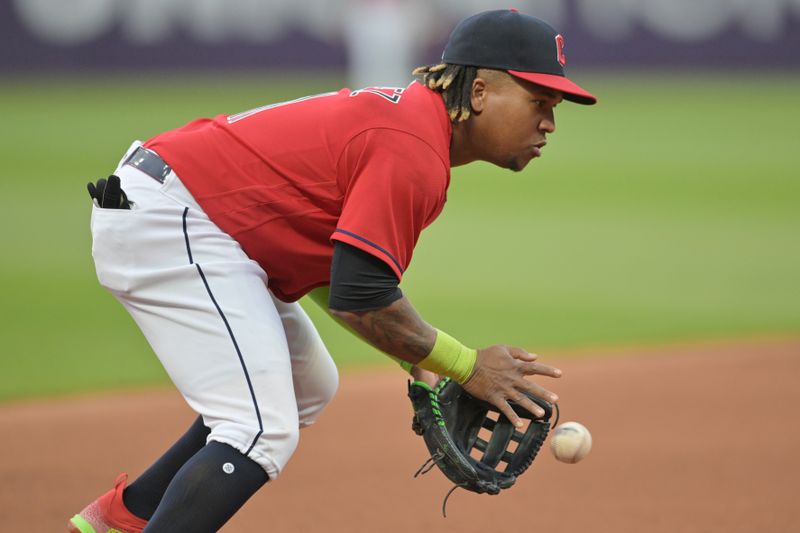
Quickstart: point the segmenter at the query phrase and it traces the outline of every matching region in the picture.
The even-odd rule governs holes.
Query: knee
[[[327,370],[321,384],[319,385],[321,401],[323,407],[330,403],[338,390],[339,384],[339,375],[338,370],[330,357],[327,357]]]
[[[296,450],[298,446],[300,438],[299,426],[295,426],[282,428],[279,430],[272,430],[269,428],[265,428],[264,433],[256,447],[263,451],[264,455],[269,456],[274,464],[277,474],[286,466]]]
[[[297,384],[296,389],[298,405],[298,411],[300,427],[305,427],[314,423],[327,405],[331,402],[337,392],[339,384],[339,373],[331,357],[319,358],[316,371],[308,375]]]
[[[277,478],[292,456],[297,448],[300,434],[296,418],[293,422],[285,423],[266,422],[261,429],[229,423],[222,423],[212,429],[209,440],[227,444],[234,448],[260,465],[267,473],[271,480]]]
[[[332,365],[333,369],[328,378],[323,385],[321,395],[322,399],[321,400],[322,405],[319,410],[320,411],[332,401],[339,387],[339,375],[335,365]]]

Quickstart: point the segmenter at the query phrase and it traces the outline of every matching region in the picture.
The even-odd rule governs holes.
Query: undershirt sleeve
[[[341,311],[364,311],[386,307],[403,296],[402,291],[398,288],[399,280],[391,268],[381,260],[372,255],[350,245],[340,242],[334,242],[334,247],[331,271],[330,291],[328,308]]]
[[[414,248],[422,230],[436,218],[444,206],[449,178],[449,169],[430,145],[411,134],[402,131],[389,129],[373,129],[362,133],[352,140],[345,149],[338,165],[340,185],[344,191],[344,201],[341,215],[331,239],[348,244],[378,258],[389,266],[399,281],[410,263]]]

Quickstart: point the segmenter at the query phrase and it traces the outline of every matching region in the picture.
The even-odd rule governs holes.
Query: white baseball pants
[[[273,480],[278,476],[297,446],[300,427],[312,424],[335,393],[339,381],[336,367],[313,324],[298,303],[287,304],[275,298],[266,286],[268,274],[246,255],[235,240],[216,226],[206,215],[173,171],[162,184],[135,168],[127,165],[115,169],[125,192],[134,203],[132,210],[92,208],[91,228],[93,239],[92,252],[99,282],[119,300],[135,320],[167,372],[192,409],[200,414],[211,431],[208,439],[229,444],[259,463]],[[119,165],[140,143],[134,143]]]

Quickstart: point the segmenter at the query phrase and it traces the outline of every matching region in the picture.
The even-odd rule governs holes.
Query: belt
[[[138,147],[128,158],[124,164],[129,165],[141,171],[157,181],[163,184],[166,177],[172,170],[156,153],[143,147]]]

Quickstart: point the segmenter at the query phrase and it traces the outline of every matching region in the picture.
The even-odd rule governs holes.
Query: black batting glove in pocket
[[[133,202],[128,199],[120,184],[120,178],[114,175],[110,175],[107,179],[100,179],[95,183],[89,182],[87,185],[88,192],[96,205],[101,208],[112,209],[130,209]]]

